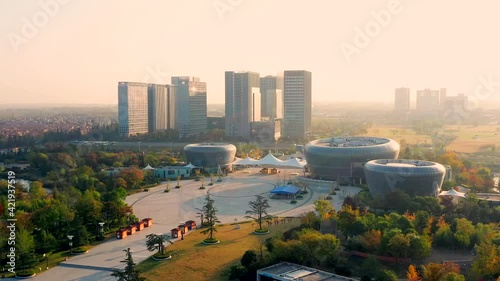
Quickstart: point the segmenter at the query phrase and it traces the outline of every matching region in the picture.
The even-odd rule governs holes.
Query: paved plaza
[[[57,266],[37,275],[33,280],[47,281],[60,280],[116,280],[109,275],[111,270],[124,267],[120,262],[125,256],[124,249],[131,248],[135,262],[139,263],[154,253],[147,251],[145,244],[146,235],[152,233],[167,234],[180,223],[189,220],[195,220],[199,225],[200,219],[196,213],[202,208],[207,191],[215,201],[215,206],[218,210],[217,216],[222,223],[232,223],[236,221],[243,221],[249,202],[255,199],[255,195],[262,194],[269,198],[269,193],[281,179],[281,185],[285,176],[287,180],[301,174],[299,170],[287,170],[277,175],[260,175],[258,167],[232,173],[221,182],[208,187],[209,179],[205,179],[204,184],[208,189],[200,190],[201,182],[192,180],[181,181],[181,189],[175,189],[176,181],[170,182],[170,192],[165,194],[166,182],[152,189],[148,192],[140,192],[127,197],[126,202],[133,207],[134,213],[139,219],[149,217],[153,218],[153,225],[122,240],[113,238],[91,249],[87,254],[75,256]],[[270,213],[282,217],[297,216],[313,210],[313,202],[328,195],[330,187],[312,187],[297,204],[291,204],[289,200],[281,200],[269,199]],[[332,202],[338,211],[342,202],[341,195],[336,195]],[[353,187],[341,187],[346,191],[340,194],[356,194],[359,190]]]

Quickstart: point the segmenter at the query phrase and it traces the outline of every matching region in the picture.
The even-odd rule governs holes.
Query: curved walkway
[[[112,239],[92,248],[89,253],[73,257],[57,266],[39,274],[31,280],[37,281],[70,280],[105,280],[116,280],[109,275],[111,270],[123,268],[121,261],[125,256],[123,249],[132,248],[134,261],[138,263],[149,257],[152,253],[147,251],[145,245],[146,235],[150,233],[167,234],[181,222],[189,220],[199,221],[196,213],[198,208],[202,208],[207,190],[214,198],[219,220],[223,223],[229,223],[244,220],[245,212],[248,208],[248,203],[256,194],[265,194],[273,189],[278,180],[277,175],[261,175],[256,168],[250,169],[251,173],[237,172],[232,174],[213,186],[208,186],[209,181],[203,182],[208,189],[200,190],[201,182],[192,180],[186,181],[181,181],[181,189],[176,189],[170,184],[171,191],[167,193],[163,192],[166,187],[166,183],[152,188],[147,192],[140,192],[127,197],[126,202],[133,206],[134,213],[138,218],[153,217],[153,225],[122,240]],[[320,190],[311,191],[296,205],[292,205],[289,200],[268,200],[271,206],[270,213],[282,216],[297,216],[313,209],[312,202],[323,194]]]

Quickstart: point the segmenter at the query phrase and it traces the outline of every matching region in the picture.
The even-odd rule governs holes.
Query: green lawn
[[[258,249],[267,238],[299,225],[299,219],[294,219],[293,222],[277,225],[273,224],[270,228],[270,233],[266,235],[256,235],[251,233],[258,227],[253,223],[244,223],[240,224],[240,229],[236,229],[235,225],[224,225],[218,227],[218,232],[214,234],[221,242],[215,245],[203,245],[202,240],[206,238],[206,235],[200,233],[200,230],[196,230],[185,236],[185,240],[178,240],[172,245],[168,246],[167,251],[172,255],[172,259],[164,261],[155,261],[149,259],[139,264],[138,269],[143,273],[140,275],[145,277],[149,280],[188,280],[192,281],[201,280],[227,280],[227,276],[221,275],[227,271],[232,264],[238,263],[245,251],[252,249]]]

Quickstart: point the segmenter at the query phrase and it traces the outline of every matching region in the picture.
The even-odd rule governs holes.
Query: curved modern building
[[[313,178],[331,180],[344,179],[364,179],[363,165],[370,160],[379,159],[397,159],[400,147],[396,141],[387,138],[369,137],[332,137],[309,142],[304,148],[304,153],[310,173]]]
[[[198,167],[201,167],[206,169],[210,169],[227,166],[233,162],[235,158],[236,151],[236,147],[232,144],[220,143],[202,143],[198,144],[190,144],[184,147],[183,151],[186,158],[186,162],[190,163]]]
[[[380,159],[367,162],[364,167],[366,179],[371,193],[385,196],[389,193],[399,189],[407,193],[412,196],[436,196],[440,191],[446,172],[446,168],[441,164],[434,162],[419,160],[397,159]]]

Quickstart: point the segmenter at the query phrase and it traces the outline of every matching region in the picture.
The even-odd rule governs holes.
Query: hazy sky
[[[0,4],[0,103],[92,103],[113,104],[117,103],[117,81],[140,81],[169,83],[171,75],[197,76],[208,84],[208,103],[224,103],[224,70],[249,70],[259,72],[261,76],[275,74],[287,69],[306,69],[313,73],[313,101],[349,101],[353,100],[392,101],[395,87],[410,87],[414,98],[416,89],[447,87],[449,95],[462,92],[472,96],[482,76],[500,82],[500,15],[500,2],[496,0],[481,1],[431,0],[336,1],[332,0],[303,1],[295,0],[167,0],[149,1],[47,0],[2,0]],[[500,91],[500,83],[492,93],[498,98]],[[482,100],[491,99],[493,95],[481,95]],[[357,30],[364,30],[362,36]]]

